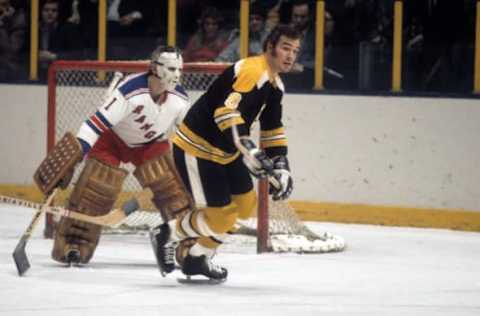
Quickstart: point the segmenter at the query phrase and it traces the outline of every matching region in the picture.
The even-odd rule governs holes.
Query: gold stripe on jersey
[[[284,127],[280,127],[272,130],[262,130],[260,134],[260,142],[262,147],[265,148],[283,146],[287,146],[287,140]]]
[[[221,131],[223,131],[229,128],[233,125],[239,125],[244,123],[244,121],[240,114],[237,110],[231,109],[227,107],[220,107],[215,110],[214,114],[214,118],[215,122]]]
[[[234,153],[228,153],[212,145],[207,141],[193,132],[183,123],[182,123],[172,141],[186,152],[191,155],[207,160],[216,162],[220,164],[227,164],[235,160],[240,154],[238,151]]]

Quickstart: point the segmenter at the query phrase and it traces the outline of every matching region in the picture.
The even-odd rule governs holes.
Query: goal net
[[[53,63],[49,69],[48,86],[48,129],[47,150],[51,149],[57,141],[68,131],[76,132],[84,120],[92,114],[104,99],[110,83],[121,76],[130,73],[147,71],[148,65],[147,61],[129,62],[63,61],[58,61]],[[340,237],[324,232],[320,233],[311,231],[299,218],[295,212],[286,201],[274,202],[269,199],[268,192],[268,184],[264,181],[260,181],[257,186],[259,205],[257,216],[251,219],[239,223],[239,233],[255,236],[258,252],[274,251],[279,252],[292,252],[313,253],[337,251],[343,250],[345,246],[344,240]],[[134,213],[118,228],[105,230],[111,233],[120,233],[124,234],[143,232],[161,223],[161,218],[150,200],[152,195],[147,190],[143,190],[131,173],[134,167],[129,164],[121,166],[131,172],[124,183],[123,190],[116,207],[133,196],[139,200],[143,210]],[[227,65],[211,63],[185,63],[182,82],[193,103],[209,86]],[[51,237],[55,228],[55,224],[58,219],[48,216],[46,224],[45,235]],[[79,166],[69,189],[57,203],[63,203],[83,167]]]

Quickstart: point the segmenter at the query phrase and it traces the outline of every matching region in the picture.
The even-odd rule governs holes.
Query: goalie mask
[[[171,91],[175,89],[176,85],[180,83],[180,79],[183,67],[183,61],[182,57],[180,53],[176,48],[169,46],[165,47],[160,47],[155,50],[152,54],[151,64],[152,66],[152,72],[156,77],[160,79],[166,90]]]

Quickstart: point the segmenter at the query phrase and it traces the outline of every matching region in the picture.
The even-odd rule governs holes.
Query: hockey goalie
[[[81,161],[85,160],[85,165],[69,197],[67,208],[90,215],[104,215],[110,211],[121,191],[123,182],[128,172],[119,167],[121,162],[135,165],[134,175],[142,186],[151,190],[153,194],[152,201],[165,221],[192,207],[192,201],[175,169],[171,155],[170,137],[182,120],[190,105],[187,95],[179,82],[183,65],[181,54],[176,48],[168,46],[160,46],[153,51],[148,72],[127,75],[124,79],[113,80],[109,88],[104,103],[80,126],[76,136],[68,131],[48,154],[34,174],[34,181],[46,196],[56,187],[66,188],[69,184],[75,169]],[[56,228],[52,253],[52,258],[58,262],[70,264],[86,264],[91,260],[100,239],[101,227],[96,225],[66,218],[62,218]]]

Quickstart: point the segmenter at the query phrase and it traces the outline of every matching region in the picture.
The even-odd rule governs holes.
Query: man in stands
[[[129,162],[137,166],[134,175],[142,186],[151,190],[153,194],[153,202],[165,220],[169,220],[171,215],[191,207],[191,199],[175,169],[171,154],[169,139],[182,120],[189,107],[188,97],[179,83],[183,65],[182,58],[177,48],[160,46],[153,51],[148,72],[132,74],[117,83],[113,82],[105,102],[81,126],[76,136],[68,132],[47,156],[35,173],[34,179],[44,194],[49,194],[57,186],[66,187],[69,183],[76,165],[86,156],[85,166],[69,198],[68,208],[91,215],[104,215],[111,209],[121,190],[127,171],[119,168],[121,162]],[[63,217],[57,226],[52,254],[53,259],[62,263],[87,264],[92,257],[99,241],[101,227]]]
[[[185,249],[179,248],[177,259],[181,264],[183,273],[188,276],[195,275],[203,275],[212,280],[226,280],[228,269],[212,264],[211,260],[217,247],[221,245],[228,233],[232,232],[237,218],[246,219],[250,216],[256,205],[256,198],[250,173],[256,177],[273,176],[280,185],[272,188],[273,199],[287,199],[291,193],[293,185],[287,157],[287,141],[282,121],[282,99],[284,87],[278,73],[290,72],[300,49],[300,35],[296,29],[285,25],[277,25],[264,42],[262,55],[243,59],[226,69],[190,109],[173,140],[174,144],[173,152],[177,169],[196,202],[205,199],[207,207],[187,212],[174,221],[160,225],[151,235],[156,251],[160,269],[163,275],[174,270],[173,250],[179,240],[186,241],[194,241]],[[261,150],[250,138],[250,126],[258,118],[260,122],[261,136]]]

